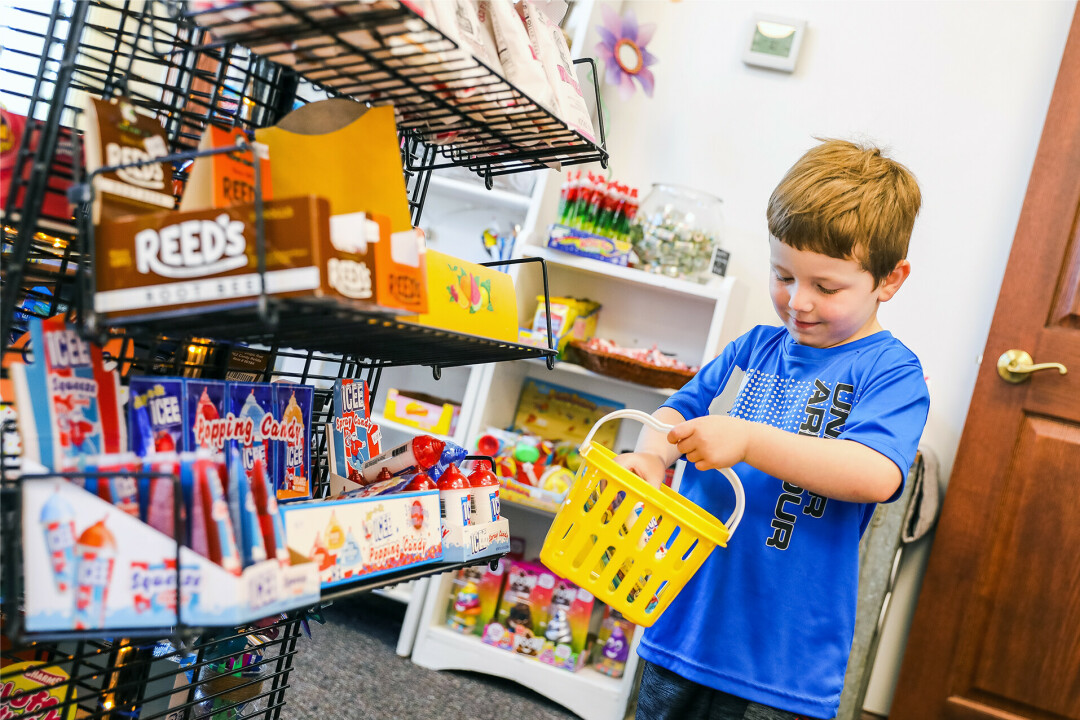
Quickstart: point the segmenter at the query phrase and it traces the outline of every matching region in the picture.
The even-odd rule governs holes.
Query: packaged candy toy
[[[530,656],[536,656],[542,651],[544,644],[543,630],[547,622],[546,614],[549,606],[556,579],[552,573],[537,563],[514,561],[507,570],[505,586],[496,617],[496,621],[488,624],[484,629],[483,642]]]
[[[405,474],[432,468],[440,459],[446,443],[429,435],[420,435],[397,447],[372,458],[362,464],[359,472],[362,478],[356,482],[363,484],[370,484],[375,481],[381,470],[386,469],[393,475]]]
[[[544,630],[544,645],[539,657],[540,661],[565,669],[575,671],[585,664],[587,655],[586,649],[589,626],[595,600],[591,593],[562,578],[557,578],[552,593],[547,620]]]
[[[605,605],[603,618],[593,651],[593,665],[599,672],[617,679],[623,675],[632,642],[635,629],[635,625],[626,619],[617,611]]]
[[[482,567],[475,566],[462,569],[454,579],[450,597],[450,605],[447,612],[447,625],[453,629],[466,634],[473,634],[482,610],[480,598],[480,585],[483,575]]]

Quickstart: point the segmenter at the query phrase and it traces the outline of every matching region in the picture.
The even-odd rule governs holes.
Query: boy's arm
[[[641,432],[634,452],[620,455],[615,458],[615,462],[632,471],[655,487],[662,485],[666,469],[680,457],[681,453],[665,434],[645,426]],[[685,418],[677,411],[669,407],[661,407],[651,415],[662,423],[677,426],[685,422]]]
[[[768,425],[725,416],[713,415],[690,420],[677,425],[666,438],[674,447],[700,470],[730,467],[739,462],[744,462],[766,473],[819,495],[837,500],[866,503],[887,501],[899,486],[903,478],[898,466],[889,458],[865,445],[851,440],[818,438],[790,433]]]

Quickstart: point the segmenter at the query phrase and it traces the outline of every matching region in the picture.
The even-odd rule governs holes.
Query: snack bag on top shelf
[[[582,94],[562,29],[530,0],[524,0],[521,4],[529,36],[541,62],[549,84],[553,90],[555,114],[572,130],[579,133],[591,142],[595,143],[592,121]]]
[[[542,65],[520,16],[510,0],[479,0],[479,6],[490,14],[493,26],[493,32],[500,60],[507,80],[541,107],[553,113],[557,107],[553,89],[548,82]],[[539,132],[539,127],[522,127]],[[507,108],[511,112],[516,108]]]

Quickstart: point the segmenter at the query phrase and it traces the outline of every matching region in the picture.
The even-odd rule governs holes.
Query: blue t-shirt
[[[717,548],[640,642],[640,656],[690,680],[756,702],[812,717],[833,718],[838,708],[855,624],[859,541],[876,505],[826,499],[741,463],[734,467],[746,490],[744,518],[726,548]],[[759,326],[729,345],[665,404],[689,419],[713,413],[765,423],[791,432],[860,442],[893,460],[904,478],[914,459],[930,402],[921,365],[914,354],[885,330],[841,346],[823,349],[800,346],[783,327]],[[727,480],[717,471],[699,471],[688,462],[679,491],[723,521],[734,507],[734,494]]]

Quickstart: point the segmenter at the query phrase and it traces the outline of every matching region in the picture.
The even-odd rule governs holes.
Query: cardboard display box
[[[197,310],[211,305],[252,299],[260,293],[255,234],[255,206],[247,204],[213,210],[150,213],[101,223],[97,233],[95,263],[95,311],[112,316],[131,316],[171,310]],[[391,235],[386,217],[358,213],[331,217],[327,201],[312,195],[264,202],[267,292],[272,295],[325,297],[371,309],[375,307],[404,312],[426,307],[421,239],[414,231]]]
[[[401,569],[405,567],[438,561],[443,558],[438,492],[433,490],[361,498],[293,503],[282,508],[290,551],[311,559],[317,567],[323,587],[329,587]]]
[[[48,480],[25,480],[23,484],[23,546],[25,577],[26,628],[29,632],[170,627],[177,624],[177,550],[175,541],[120,509],[64,479]],[[291,609],[317,604],[320,596],[316,564],[294,557],[294,564],[282,567],[275,559],[256,563],[237,576],[186,547],[180,547],[180,621],[188,625],[237,626]]]

